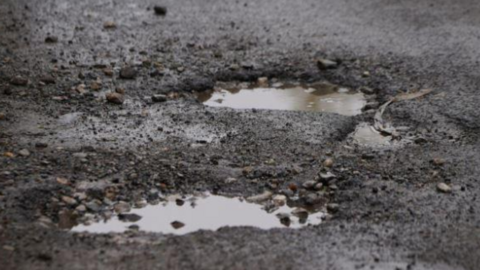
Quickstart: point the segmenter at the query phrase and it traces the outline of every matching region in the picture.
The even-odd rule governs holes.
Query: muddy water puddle
[[[108,220],[102,221],[88,225],[84,224],[74,227],[71,231],[80,232],[102,233],[117,232],[123,232],[129,229],[138,229],[143,231],[156,232],[168,234],[184,234],[200,230],[216,230],[223,227],[249,226],[263,229],[282,228],[300,228],[306,226],[320,224],[325,214],[316,210],[290,207],[285,204],[279,204],[275,207],[267,211],[267,206],[249,202],[236,196],[232,198],[216,195],[203,195],[183,198],[170,198],[168,201],[138,209],[133,209],[127,214],[115,216]]]
[[[197,94],[198,99],[207,106],[218,107],[227,107],[237,109],[260,109],[281,110],[304,111],[330,112],[350,116],[360,114],[363,108],[366,104],[366,100],[363,93],[350,89],[327,83],[304,84],[286,83],[262,84],[248,84],[244,83],[234,84],[224,84],[217,85],[216,90]]]
[[[391,136],[385,136],[376,130],[373,126],[366,123],[360,123],[352,135],[353,141],[357,144],[361,146],[374,148],[379,147],[391,146],[393,143]]]

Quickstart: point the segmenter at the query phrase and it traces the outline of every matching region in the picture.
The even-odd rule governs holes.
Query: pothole
[[[261,109],[280,110],[330,112],[350,116],[360,114],[367,102],[363,93],[351,89],[328,83],[303,84],[299,83],[272,83],[264,82],[255,84],[241,83],[224,83],[220,84],[212,91],[197,94],[197,98],[203,103],[208,106],[219,107],[228,107],[236,109]]]
[[[352,135],[353,141],[357,144],[361,146],[374,148],[379,147],[392,146],[392,136],[385,136],[376,130],[373,126],[366,123],[360,123]]]
[[[71,231],[80,232],[100,233],[123,232],[130,229],[179,235],[201,230],[216,230],[222,227],[247,226],[264,229],[281,228],[299,228],[307,226],[320,224],[325,213],[314,207],[306,208],[289,206],[284,196],[280,195],[274,198],[266,204],[261,204],[250,202],[240,197],[230,197],[208,194],[182,197],[178,196],[171,196],[165,201],[157,204],[131,210],[127,213],[118,215],[106,220],[95,222],[87,221],[83,224],[73,227]]]

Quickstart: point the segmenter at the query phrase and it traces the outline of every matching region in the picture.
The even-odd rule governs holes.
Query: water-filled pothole
[[[176,196],[156,205],[150,205],[143,208],[134,209],[127,214],[119,215],[108,220],[90,224],[82,224],[72,228],[72,231],[98,233],[121,232],[134,228],[144,231],[157,232],[168,234],[184,234],[200,230],[216,230],[222,227],[243,226],[249,226],[263,229],[282,228],[298,228],[321,223],[325,214],[318,209],[294,208],[278,201],[274,203],[275,199],[272,201],[272,205],[268,206],[252,203],[238,197],[233,198],[216,195],[205,195],[201,196],[190,196],[180,199]]]
[[[388,146],[392,145],[392,136],[386,136],[377,131],[373,126],[366,123],[360,123],[352,135],[352,137],[355,143],[361,146],[368,147],[381,147]]]
[[[213,91],[198,93],[197,98],[206,105],[216,107],[228,107],[238,109],[261,109],[282,110],[332,112],[348,116],[360,114],[363,108],[366,104],[365,96],[360,92],[328,83],[323,83],[305,84],[295,83],[253,84],[242,83],[238,84],[221,84]]]

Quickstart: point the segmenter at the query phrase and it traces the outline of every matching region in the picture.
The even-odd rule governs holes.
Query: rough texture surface
[[[469,269],[477,269],[480,264],[478,177],[480,168],[478,91],[480,6],[473,0],[380,1],[376,0],[267,0],[263,1],[205,0],[166,1],[132,0],[111,1],[83,0],[78,1],[52,0],[37,1],[3,0],[0,4],[0,262],[2,269]],[[268,190],[277,192],[316,178],[326,157],[335,160],[331,169],[339,176],[327,196],[329,203],[339,204],[338,210],[323,225],[297,230],[262,230],[251,228],[225,228],[216,232],[202,231],[182,236],[174,236],[142,232],[105,235],[74,234],[59,228],[68,223],[65,213],[76,208],[70,197],[85,203],[88,211],[97,212],[109,202],[151,200],[153,188],[165,194],[207,191],[233,195],[249,196]],[[371,112],[349,118],[332,114],[207,108],[197,102],[191,92],[210,90],[217,81],[253,81],[260,77],[307,82],[325,80],[352,88],[367,87],[378,90],[378,101],[383,102],[400,91],[433,88],[435,92],[423,98],[392,104],[386,114],[396,126],[408,126],[411,134],[424,139],[398,148],[382,150],[360,148],[351,143],[349,135],[358,123],[373,121]],[[318,70],[316,59],[331,59],[340,64],[335,69]],[[105,93],[116,91],[123,95],[123,105],[107,103]],[[154,104],[151,97],[157,94],[167,94],[168,101]],[[165,16],[155,15],[154,6],[160,4],[169,10]],[[439,183],[446,183],[452,190],[443,194],[436,189]],[[120,70],[126,66],[133,70],[120,76]],[[106,22],[113,22],[116,27],[104,27]],[[231,176],[239,181],[225,183]]]

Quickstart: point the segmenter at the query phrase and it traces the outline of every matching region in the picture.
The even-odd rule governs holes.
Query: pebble
[[[75,208],[76,211],[81,212],[86,212],[87,209],[85,205],[82,204],[78,206]]]
[[[67,204],[68,205],[76,205],[77,203],[77,202],[74,198],[67,196],[62,196],[61,198],[63,202]]]
[[[337,62],[331,60],[325,59],[318,59],[317,62],[317,67],[321,70],[333,69],[337,68],[338,65]]]
[[[58,37],[54,36],[48,36],[45,38],[45,42],[48,43],[57,43],[58,41]]]
[[[48,144],[46,143],[41,142],[37,142],[35,145],[35,147],[40,148],[44,148],[48,147]]]
[[[59,184],[63,185],[67,185],[69,184],[69,180],[65,178],[59,177],[57,179],[56,177],[56,182]]]
[[[124,103],[124,96],[121,94],[117,93],[113,93],[111,92],[106,94],[106,100],[110,103],[120,105]]]
[[[248,202],[252,202],[256,203],[265,201],[271,198],[273,194],[271,191],[265,191],[264,193],[257,195],[246,198],[246,199]]]
[[[12,85],[19,86],[26,86],[28,83],[28,79],[24,78],[20,76],[15,76],[17,77],[12,78],[10,82]]]
[[[439,183],[437,186],[437,190],[443,193],[450,193],[452,190],[452,188],[448,185],[445,183]]]
[[[328,211],[333,213],[338,212],[340,208],[339,204],[333,203],[329,203],[331,204],[327,204],[326,207]]]
[[[328,158],[323,162],[323,166],[328,167],[328,168],[332,167],[334,162],[333,161],[332,159]]]
[[[321,183],[319,183],[315,185],[314,189],[318,191],[321,190],[322,190],[323,186],[323,184]]]
[[[237,180],[237,179],[232,177],[228,177],[225,181],[226,184],[230,184],[236,182]]]
[[[6,119],[6,115],[4,113],[0,113],[0,120],[5,120]]]
[[[185,224],[179,221],[175,221],[171,223],[171,226],[175,229],[179,229],[185,226]]]
[[[445,160],[441,158],[434,158],[433,160],[433,164],[439,166],[441,166],[445,164]]]
[[[90,210],[90,211],[97,212],[99,211],[101,206],[100,205],[100,204],[95,201],[90,201],[92,202],[89,202],[85,204],[86,208]]]
[[[360,87],[359,91],[367,95],[372,95],[376,93],[377,92],[373,89],[368,87],[362,86],[364,87]]]
[[[152,100],[153,102],[157,102],[158,103],[167,101],[167,96],[162,94],[156,94],[152,96]]]
[[[6,152],[5,151],[4,156],[9,158],[13,158],[16,156],[11,152]]]
[[[131,209],[130,204],[126,202],[120,201],[122,202],[117,203],[114,207],[115,212],[120,214],[123,213],[129,212]]]
[[[284,195],[275,195],[273,198],[273,200],[274,204],[278,206],[282,206],[286,204],[287,200],[287,197]]]
[[[18,154],[22,156],[26,157],[30,156],[30,152],[26,149],[23,149],[19,151]]]
[[[42,77],[41,76],[40,80],[42,83],[49,84],[55,84],[55,79],[54,77],[49,75],[46,75]]]
[[[137,75],[137,72],[134,68],[130,67],[126,66],[128,67],[123,67],[120,71],[120,78],[125,79],[135,79]]]
[[[315,184],[316,186],[316,182],[314,181],[307,181],[303,183],[302,186],[307,189],[310,189],[314,188]]]
[[[108,21],[104,23],[104,28],[107,29],[115,29],[116,27],[116,26],[115,22],[112,21]]]
[[[167,8],[164,6],[154,6],[154,10],[155,14],[161,16],[165,16],[167,13]]]
[[[260,85],[267,85],[268,83],[268,77],[260,77],[259,79],[258,77],[257,83]]]
[[[124,222],[136,222],[143,218],[139,215],[135,214],[119,214],[118,216],[119,220],[120,220]]]

